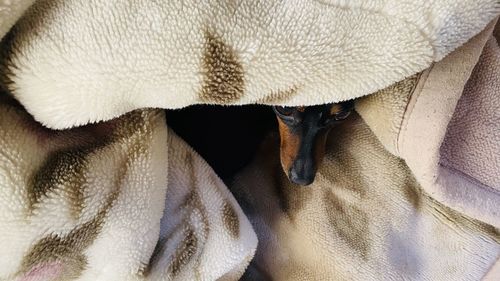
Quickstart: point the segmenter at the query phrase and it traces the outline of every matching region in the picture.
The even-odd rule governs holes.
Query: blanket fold
[[[500,169],[498,126],[498,112],[493,109],[498,102],[495,72],[499,62],[495,55],[499,47],[492,35],[497,20],[495,20],[481,33],[440,62],[421,73],[399,82],[392,86],[360,100],[357,104],[357,110],[387,150],[404,159],[426,191],[440,201],[478,219],[500,227],[498,203],[500,199],[498,189],[500,184],[491,178],[498,178]],[[473,107],[478,110],[473,116],[465,115],[471,112]],[[485,157],[488,164],[479,166],[474,161],[484,162]],[[459,132],[468,128],[467,132]],[[471,143],[465,145],[464,140]],[[467,122],[463,119],[472,119]]]
[[[277,0],[227,1],[134,1],[38,0],[31,6],[3,40],[0,64],[5,70],[2,74],[3,86],[13,94],[39,122],[49,127],[60,129],[114,118],[134,109],[147,107],[178,108],[200,103],[229,105],[258,103],[265,104],[308,105],[345,100],[370,94],[427,68],[480,32],[500,11],[500,4],[497,0],[437,1],[407,1],[395,0],[373,1],[303,0],[281,1]]]
[[[158,110],[144,110],[132,112],[112,121],[65,131],[50,131],[34,121],[19,104],[3,95],[0,105],[0,179],[2,184],[0,191],[0,280],[200,280],[238,280],[253,256],[257,242],[253,229],[238,205],[223,183],[205,162],[172,132],[167,132],[164,113]]]

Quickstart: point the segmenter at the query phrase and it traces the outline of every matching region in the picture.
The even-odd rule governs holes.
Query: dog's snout
[[[294,183],[305,186],[311,184],[314,180],[316,172],[315,165],[314,167],[314,162],[310,160],[306,160],[298,159],[293,164],[289,172],[289,179]]]

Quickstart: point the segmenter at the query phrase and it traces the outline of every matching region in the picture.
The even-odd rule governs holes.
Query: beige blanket
[[[462,280],[499,279],[500,233],[498,227],[500,207],[500,121],[500,80],[498,75],[500,68],[500,48],[490,28],[451,55],[424,72],[409,78],[375,94],[358,101],[357,108],[363,118],[356,116],[336,130],[329,136],[327,156],[315,183],[307,188],[292,185],[281,170],[277,136],[270,136],[254,162],[239,175],[232,188],[259,236],[259,248],[244,280]],[[459,100],[456,107],[448,105]]]
[[[500,279],[500,184],[499,48],[494,27],[500,4],[497,0],[437,1],[339,1],[335,0],[243,1],[17,0],[0,2],[0,30],[3,36],[0,55],[0,280],[237,280],[243,275],[244,280],[456,280]],[[304,189],[287,183],[278,164],[276,136],[270,136],[253,162],[240,173],[230,187],[235,198],[202,158],[166,127],[163,111],[143,107],[175,108],[200,103],[235,104],[254,103],[304,105],[338,101],[367,95],[356,103],[357,114],[329,136],[327,156],[314,185]]]
[[[164,114],[157,110],[135,111],[111,122],[64,131],[54,131],[41,127],[16,103],[4,97],[0,106],[0,132],[1,142],[0,167],[2,184],[0,195],[0,280],[198,280],[238,279],[253,255],[257,241],[251,226],[228,190],[203,160],[172,132],[167,133]]]

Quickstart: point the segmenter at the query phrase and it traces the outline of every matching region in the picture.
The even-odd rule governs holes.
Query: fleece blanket
[[[5,70],[3,80],[9,90],[40,123],[52,128],[65,128],[97,121],[110,119],[137,108],[148,107],[177,108],[198,103],[237,104],[251,103],[305,105],[344,100],[372,93],[426,68],[434,61],[439,60],[484,28],[498,13],[500,4],[496,0],[430,1],[372,0],[368,1],[314,0],[179,1],[38,0],[16,25],[4,41],[2,63]],[[4,2],[17,12],[27,0]]]
[[[19,0],[0,2],[0,87],[1,91],[0,116],[0,280],[239,280],[476,280],[487,278],[498,281],[500,248],[499,121],[499,50],[494,27],[500,4],[497,0],[463,1],[342,1],[334,0],[250,1]],[[361,97],[356,104],[357,115],[330,135],[326,160],[313,187],[304,189],[288,184],[277,164],[275,138],[269,137],[256,159],[230,184],[235,198],[202,158],[166,127],[162,110],[140,108],[177,108],[200,103],[230,105],[246,104],[309,105]]]
[[[15,102],[4,99],[1,104],[0,133],[2,142],[1,165],[2,182],[0,212],[1,230],[0,280],[225,280],[235,280],[241,275],[252,256],[257,242],[252,227],[227,189],[203,160],[172,132],[167,133],[163,112],[156,110],[135,111],[111,122],[64,131],[54,131],[41,127]]]
[[[357,107],[364,120],[358,115],[333,130],[328,139],[326,157],[314,183],[306,188],[291,184],[282,170],[279,158],[279,135],[270,135],[255,160],[237,176],[231,187],[252,223],[259,238],[259,245],[255,257],[242,280],[483,280],[499,280],[500,229],[491,225],[498,221],[499,204],[498,191],[500,143],[498,69],[500,65],[500,48],[495,38],[490,36],[465,88],[449,124],[442,145],[435,151],[428,148],[430,141],[420,139],[412,144],[420,150],[415,152],[404,146],[410,125],[403,120],[407,115],[428,113],[430,109],[414,107],[411,114],[404,107],[413,99],[425,98],[426,87],[436,96],[454,88],[435,85],[434,78],[443,83],[450,79],[456,83],[457,73],[465,62],[464,56],[481,40],[480,36],[424,73],[409,78],[359,101]],[[437,153],[438,161],[431,174],[421,174],[418,169],[410,170],[418,159],[406,158],[407,153],[417,153],[428,160],[430,152]],[[426,133],[443,129],[435,124],[426,124]],[[474,201],[482,202],[480,207],[468,210],[471,217],[464,208],[471,207]],[[425,176],[435,176],[438,180],[427,186]],[[454,69],[439,70],[448,64],[454,65]]]

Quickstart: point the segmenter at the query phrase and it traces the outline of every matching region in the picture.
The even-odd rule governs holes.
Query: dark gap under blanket
[[[170,128],[202,156],[227,185],[235,174],[251,162],[265,136],[271,131],[277,131],[277,121],[271,107],[262,105],[229,106],[207,105],[197,105],[177,110],[166,110],[166,119]]]

